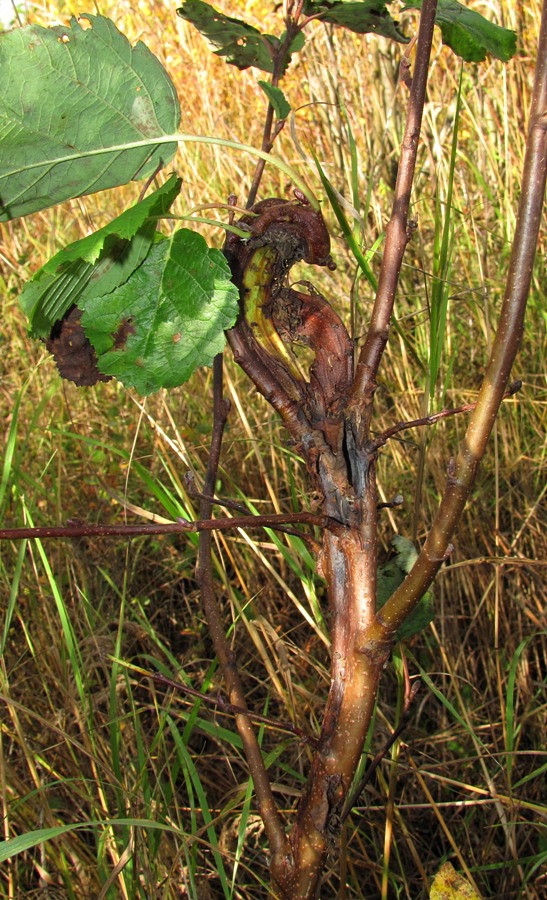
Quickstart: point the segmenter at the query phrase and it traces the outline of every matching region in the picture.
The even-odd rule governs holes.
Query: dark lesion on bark
[[[267,198],[254,204],[245,215],[240,218],[238,225],[251,231],[251,238],[244,242],[235,234],[228,235],[224,251],[240,256],[242,248],[248,250],[268,244],[276,247],[279,251],[291,264],[301,259],[311,264],[327,267],[334,270],[336,266],[330,254],[330,238],[321,213],[311,208],[302,198],[294,201],[288,201],[281,198]]]
[[[258,389],[281,414],[286,426],[300,447],[305,438],[304,455],[317,482],[319,456],[326,450],[342,459],[344,438],[344,398],[353,380],[353,343],[340,317],[325,298],[308,282],[299,282],[308,291],[296,290],[288,284],[288,275],[292,266],[299,261],[335,269],[330,252],[330,238],[322,215],[301,200],[287,201],[280,198],[268,198],[257,203],[237,223],[251,232],[251,237],[245,240],[233,234],[228,235],[224,250],[231,267],[234,281],[240,289],[240,316],[228,335],[236,360],[252,379]],[[293,367],[262,342],[246,316],[247,290],[245,285],[256,254],[264,247],[271,249],[271,259],[267,272],[267,283],[260,305],[260,312],[295,361]],[[298,347],[305,348],[304,355],[312,360],[307,365],[298,354]]]

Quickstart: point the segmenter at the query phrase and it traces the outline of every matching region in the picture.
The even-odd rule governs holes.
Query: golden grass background
[[[230,719],[203,709],[192,725],[192,700],[115,661],[170,674],[214,695],[221,689],[194,579],[195,541],[170,539],[90,540],[0,545],[0,605],[11,625],[3,637],[0,766],[5,838],[58,824],[138,818],[162,822],[167,829],[101,824],[45,842],[3,864],[0,897],[266,898],[267,848],[250,800],[246,768]],[[321,897],[426,897],[430,878],[446,858],[473,880],[483,897],[545,897],[545,833],[545,620],[544,347],[545,243],[539,248],[522,351],[514,375],[524,381],[521,393],[504,404],[471,501],[456,536],[454,554],[435,582],[436,619],[404,652],[413,677],[422,665],[432,683],[420,691],[409,726],[366,792],[367,805],[344,828],[342,861],[333,857]],[[141,401],[114,383],[84,390],[62,383],[41,345],[30,342],[16,298],[23,283],[56,249],[100,226],[137,198],[139,184],[62,205],[1,227],[2,305],[1,407],[4,525],[63,523],[71,517],[103,522],[192,512],[183,473],[193,471],[199,486],[206,462],[210,420],[211,373],[203,369],[182,388]],[[515,2],[472,5],[518,33],[518,55],[506,66],[494,61],[465,66],[454,198],[451,285],[443,368],[448,406],[472,401],[483,371],[503,290],[517,204],[540,5]],[[329,681],[324,588],[300,542],[243,532],[218,536],[215,564],[219,594],[253,711],[316,729]],[[320,193],[318,179],[299,154],[299,146],[316,151],[333,185],[349,199],[349,154],[343,104],[359,149],[361,194],[371,196],[363,228],[363,246],[372,247],[387,223],[405,105],[405,90],[395,82],[401,47],[317,26],[282,85],[295,112],[293,132],[284,130],[274,151],[301,170]],[[425,380],[436,192],[444,196],[460,65],[438,41],[435,46],[412,213],[419,226],[407,253],[397,312],[402,336],[393,335],[380,375],[376,428],[421,415]],[[110,15],[130,40],[141,39],[160,57],[176,84],[182,107],[181,130],[259,145],[265,108],[255,72],[240,73],[213,55],[199,34],[175,16],[175,6],[161,2],[99,2],[90,11]],[[272,413],[227,356],[227,393],[232,403],[217,494],[250,503],[261,512],[314,507],[303,468]],[[443,489],[447,462],[466,426],[461,416],[386,447],[378,464],[382,496],[405,495],[404,507],[385,514],[381,534],[383,559],[394,531],[422,540]],[[249,156],[183,143],[173,166],[185,181],[176,212],[245,193],[254,169]],[[280,804],[290,816],[309,757],[308,747],[268,728],[261,737]],[[321,289],[348,317],[354,270],[329,210],[337,273],[313,275]],[[390,667],[382,687],[371,751],[378,750],[396,721],[400,681]],[[281,30],[280,13],[259,2],[222,3],[221,9],[275,34]],[[22,19],[53,25],[82,9],[71,2],[23,7]],[[365,328],[372,295],[362,281],[357,288],[357,334]],[[259,196],[290,194],[290,184],[269,169]],[[220,247],[223,232],[203,228],[206,237]]]

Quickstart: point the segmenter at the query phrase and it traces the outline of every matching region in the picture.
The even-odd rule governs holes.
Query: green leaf
[[[133,48],[110,20],[101,16],[86,15],[68,25],[49,28],[30,26],[0,34],[0,70],[2,85],[0,100],[0,222],[42,209],[68,199],[120,185],[147,176],[170,161],[176,150],[176,142],[154,144],[154,138],[170,135],[177,130],[180,111],[174,86],[160,63],[140,41]],[[149,143],[137,148],[107,152],[109,148],[149,139]],[[78,23],[87,20],[85,29]]]
[[[266,95],[273,108],[278,121],[286,119],[291,110],[291,106],[286,99],[284,94],[281,89],[266,82],[258,80],[258,84]]]
[[[170,388],[184,383],[197,367],[211,364],[214,356],[222,350],[225,340],[223,331],[235,323],[238,310],[238,291],[231,282],[229,268],[222,252],[208,247],[201,235],[181,228],[168,238],[158,235],[147,257],[123,285],[105,296],[86,299],[81,306],[84,310],[81,322],[86,335],[96,350],[98,367],[103,373],[112,375],[142,395],[146,395],[163,387]]]
[[[73,831],[95,829],[99,826],[105,826],[109,828],[116,826],[125,826],[129,825],[149,829],[154,829],[174,833],[173,827],[154,820],[131,818],[118,818],[107,820],[91,820],[87,822],[80,822],[43,828],[27,832],[5,841],[0,842],[0,863],[12,858],[18,854],[57,837],[62,836]]]
[[[273,72],[273,64],[271,54],[274,50],[276,39],[269,35],[262,35],[259,30],[239,19],[225,15],[201,0],[185,0],[183,6],[177,9],[177,14],[197,28],[211,44],[218,48],[214,54],[226,57],[227,62],[241,70],[254,66],[266,72]]]
[[[261,33],[258,29],[239,19],[225,15],[203,0],[184,0],[183,5],[177,9],[177,14],[198,29],[210,43],[218,49],[214,51],[216,55],[226,57],[226,61],[241,70],[253,66],[269,73],[273,72],[273,56],[278,49],[283,36],[276,38],[271,35]],[[280,74],[284,73],[290,61],[291,54],[303,47],[304,39],[299,33],[292,42],[280,67]]]
[[[303,31],[298,31],[294,36],[291,41],[289,45],[288,52],[290,54],[295,53],[301,51],[304,46],[305,42],[305,36]],[[285,30],[279,37],[279,41],[282,42],[286,36]],[[286,59],[284,71],[290,61],[290,57]]]
[[[395,535],[392,539],[392,544],[397,551],[395,556],[378,568],[377,579],[377,610],[381,608],[402,582],[418,557],[413,542],[401,535]],[[411,613],[404,621],[396,633],[396,640],[408,639],[424,629],[434,618],[433,593],[429,590],[419,601]]]
[[[22,852],[26,851],[37,845],[75,830],[92,827],[93,823],[73,823],[73,824],[57,826],[30,831],[0,843],[0,862],[3,862]]]
[[[46,338],[55,324],[73,304],[79,306],[88,298],[107,294],[126,280],[149,252],[157,226],[156,217],[166,214],[179,192],[182,180],[173,175],[163,185],[96,232],[65,247],[40,268],[24,287],[19,299],[20,304],[29,319],[31,333],[36,337]]]
[[[492,23],[477,12],[467,8],[456,0],[438,0],[436,15],[436,23],[441,29],[443,43],[448,46],[465,61],[476,62],[483,61],[488,54],[505,62],[511,59],[516,50],[516,33]],[[421,9],[421,0],[405,3],[405,8]]]
[[[314,15],[321,14],[321,21],[340,26],[359,34],[374,33],[402,43],[408,42],[408,38],[399,30],[399,25],[391,16],[386,7],[384,0],[359,0],[359,2],[345,2],[345,0],[306,0],[303,11],[308,15]]]

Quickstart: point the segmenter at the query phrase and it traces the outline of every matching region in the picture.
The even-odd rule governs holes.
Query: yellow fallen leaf
[[[462,875],[458,873],[450,863],[446,862],[440,868],[434,878],[430,888],[429,900],[481,900],[480,896],[475,889]]]

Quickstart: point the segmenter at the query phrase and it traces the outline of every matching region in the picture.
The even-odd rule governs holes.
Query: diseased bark
[[[284,897],[313,897],[328,853],[337,842],[344,802],[357,767],[376,698],[376,687],[389,651],[389,644],[380,642],[373,646],[366,638],[368,628],[375,616],[376,592],[376,522],[367,521],[361,530],[348,529],[344,536],[325,535],[324,564],[333,624],[331,652],[331,686],[324,716],[319,745],[314,754],[306,788],[300,801],[290,839],[293,856],[293,866],[289,876],[281,885]]]
[[[298,444],[316,488],[323,493],[325,514],[341,528],[337,533],[325,529],[321,565],[327,582],[331,620],[331,683],[319,741],[289,837],[291,855],[271,863],[273,885],[286,900],[315,897],[329,848],[336,839],[345,800],[358,763],[371,717],[381,674],[396,630],[426,591],[449,550],[449,543],[467,500],[496,415],[506,390],[509,374],[520,340],[545,184],[546,150],[546,110],[547,26],[543,20],[521,202],[506,295],[488,369],[457,462],[449,464],[447,489],[429,535],[412,571],[387,603],[376,614],[377,508],[374,460],[380,446],[403,426],[398,424],[374,441],[369,436],[376,376],[385,345],[407,236],[408,210],[423,105],[436,2],[423,0],[414,76],[392,215],[388,228],[378,291],[369,330],[360,355],[352,388],[339,398],[328,428],[325,414],[307,389],[308,383],[301,382],[295,369],[289,385],[279,374],[273,346],[257,345],[243,313],[230,338],[237,360],[276,409]],[[243,284],[242,273],[250,257],[235,249],[234,271]],[[242,309],[247,296],[242,288]],[[278,323],[274,313],[270,312],[274,326]]]

